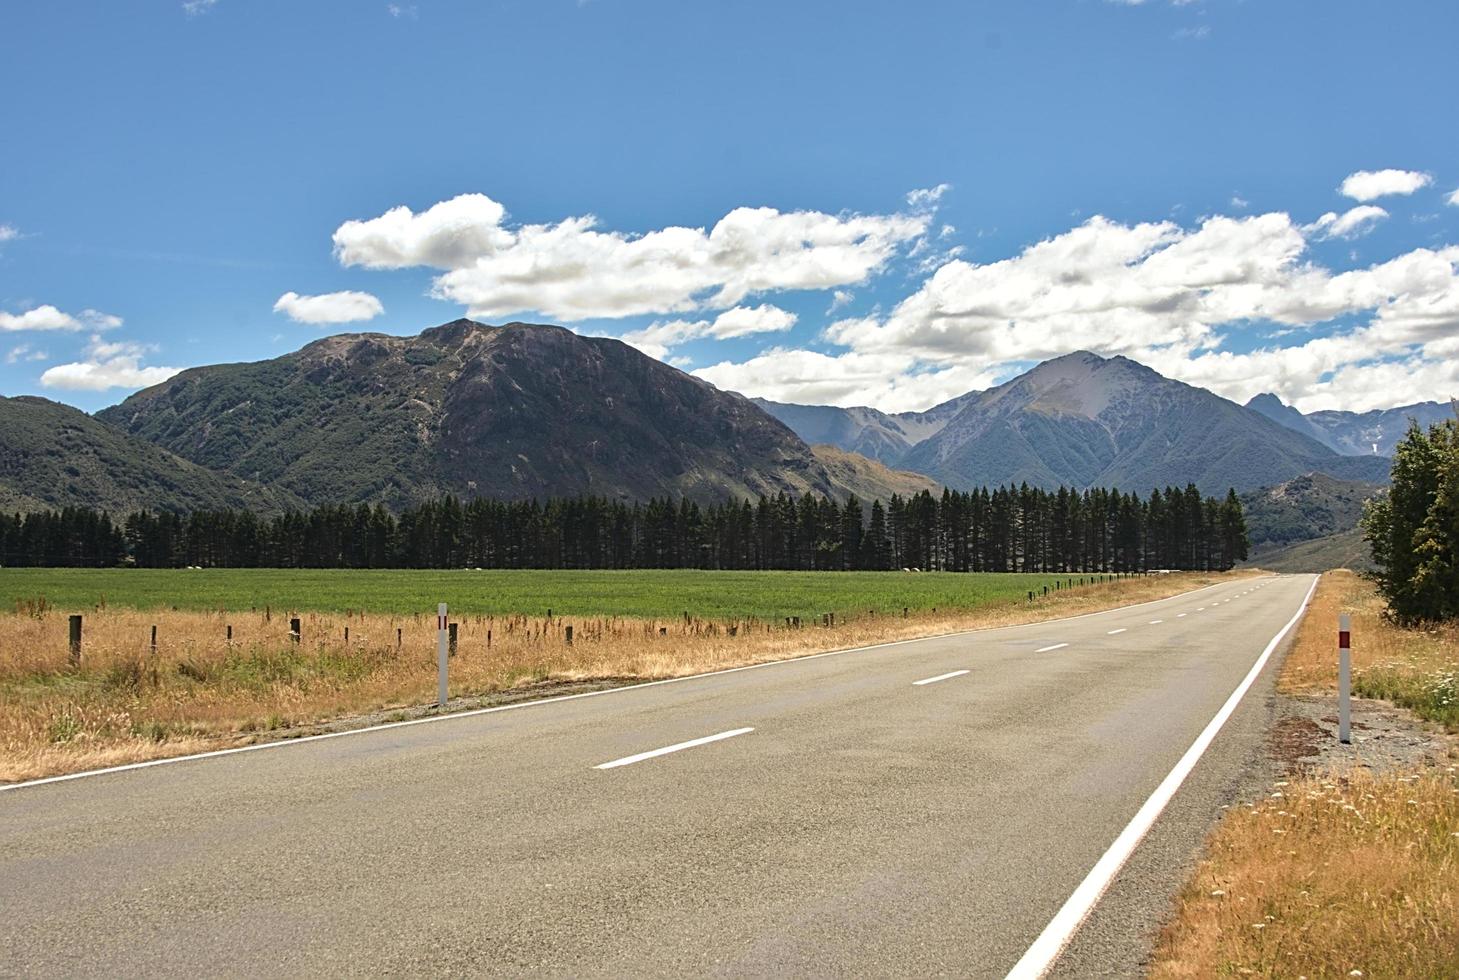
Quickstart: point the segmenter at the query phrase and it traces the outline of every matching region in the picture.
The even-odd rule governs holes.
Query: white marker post
[[[1350,702],[1351,674],[1350,627],[1350,615],[1342,612],[1339,624],[1339,675],[1338,682],[1339,712],[1339,739],[1342,744],[1351,744]]]
[[[448,640],[447,617],[447,603],[439,603],[438,608],[438,707],[445,708],[448,697]]]

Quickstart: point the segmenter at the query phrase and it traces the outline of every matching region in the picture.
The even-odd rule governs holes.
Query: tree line
[[[1378,570],[1377,584],[1395,619],[1406,624],[1459,618],[1459,420],[1444,420],[1425,430],[1414,421],[1395,450],[1389,491],[1368,503],[1361,524]]]
[[[52,566],[396,568],[534,568],[603,569],[662,568],[837,570],[923,569],[956,571],[1101,572],[1170,569],[1223,570],[1246,558],[1247,540],[1242,506],[1233,490],[1223,500],[1202,496],[1194,486],[1153,491],[1147,499],[1110,489],[1049,491],[1025,486],[900,497],[865,505],[853,496],[841,502],[815,495],[763,497],[709,505],[665,499],[633,504],[596,497],[517,501],[439,499],[393,514],[382,506],[342,505],[266,517],[239,510],[198,511],[187,515],[139,510],[116,523],[105,513],[79,508],[0,517],[0,551],[7,566]]]

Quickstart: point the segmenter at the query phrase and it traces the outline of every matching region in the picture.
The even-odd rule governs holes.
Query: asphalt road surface
[[[0,972],[9,975],[290,975],[385,974],[1003,976],[1017,963],[1220,710],[1309,593],[1311,575],[1239,580],[1176,598],[1063,621],[914,641],[420,724],[0,792]],[[1150,933],[1226,795],[1248,775],[1265,721],[1269,664],[1053,969],[1058,976],[1137,973]]]

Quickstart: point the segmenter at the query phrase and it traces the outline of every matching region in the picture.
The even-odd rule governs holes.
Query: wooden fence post
[[[291,617],[290,622],[290,635],[293,643],[297,645],[301,642],[301,623],[300,619]]]
[[[69,617],[69,658],[71,667],[79,667],[81,662],[82,626],[82,615],[74,614]]]

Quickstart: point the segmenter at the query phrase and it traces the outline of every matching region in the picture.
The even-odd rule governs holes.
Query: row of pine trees
[[[1377,583],[1395,618],[1406,625],[1459,618],[1459,420],[1445,420],[1426,430],[1414,422],[1395,450],[1389,493],[1369,502],[1362,522],[1378,570]]]
[[[187,516],[141,511],[116,524],[104,513],[81,509],[0,517],[0,544],[7,566],[52,566],[400,568],[551,568],[584,569],[678,568],[825,570],[927,570],[1011,572],[1140,571],[1154,568],[1216,570],[1246,559],[1247,539],[1241,504],[1233,491],[1223,500],[1202,496],[1194,486],[1154,491],[1147,499],[1113,490],[1043,490],[1026,486],[918,495],[865,505],[854,497],[842,502],[814,495],[764,497],[705,506],[684,499],[631,504],[593,497],[508,502],[444,498],[394,514],[379,506],[331,506],[269,518],[242,511],[198,511]]]

